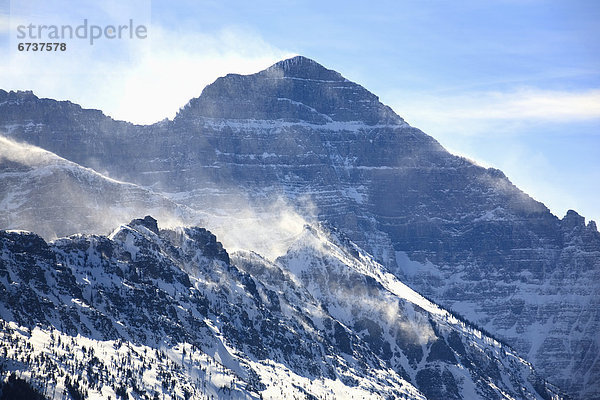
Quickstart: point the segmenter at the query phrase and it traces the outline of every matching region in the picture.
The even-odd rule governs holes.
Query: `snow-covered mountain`
[[[544,206],[515,187],[501,171],[483,168],[447,152],[434,139],[408,124],[364,88],[304,57],[294,57],[251,76],[227,75],[205,88],[200,96],[183,107],[174,120],[143,126],[115,121],[96,110],[86,110],[74,104],[38,98],[30,92],[0,92],[0,129],[6,136],[46,149],[70,161],[125,182],[133,182],[192,210],[225,217],[238,211],[241,205],[251,204],[255,216],[270,215],[273,196],[280,197],[306,220],[324,222],[336,228],[370,254],[397,278],[447,308],[451,308],[510,344],[546,377],[577,398],[592,399],[600,396],[600,261],[600,235],[594,225],[571,211],[561,221]],[[233,247],[250,250],[280,236],[266,232],[250,246]],[[229,230],[206,223],[226,243],[232,242]],[[286,254],[289,239],[267,259]],[[300,279],[317,291],[318,283]]]
[[[0,231],[0,304],[3,374],[15,372],[49,398],[62,398],[63,393],[93,398],[221,398],[372,398],[447,399],[498,398],[541,399],[556,395],[525,360],[510,349],[412,291],[349,241],[315,227],[306,227],[286,255],[271,263],[255,253],[239,252],[231,257],[211,233],[203,228],[158,229],[157,221],[149,216],[119,227],[108,236],[77,235],[47,243],[35,233]]]

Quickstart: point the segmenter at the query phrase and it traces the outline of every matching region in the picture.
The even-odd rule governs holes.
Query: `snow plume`
[[[320,228],[314,226],[304,230],[285,256],[279,258],[277,262],[303,284],[315,298],[324,300],[331,315],[349,326],[353,326],[358,321],[377,323],[391,342],[394,335],[402,340],[418,346],[434,341],[437,337],[426,315],[431,312],[440,312],[435,306],[398,281],[395,277],[385,273],[384,268],[365,253],[353,257],[344,245],[338,243]]]
[[[120,224],[128,222],[132,219],[149,214],[160,220],[161,226],[170,226],[190,224],[200,220],[195,212],[177,204],[162,196],[133,184],[114,180],[89,169],[64,159],[52,153],[31,145],[22,144],[0,136],[0,229],[20,229],[32,231],[49,240],[76,233],[106,234]]]
[[[427,319],[423,314],[416,312],[413,305],[388,292],[383,288],[377,290],[367,289],[366,285],[360,284],[352,288],[350,282],[340,285],[344,280],[340,279],[335,282],[334,295],[342,308],[348,308],[346,315],[352,316],[347,322],[363,318],[371,319],[382,324],[383,331],[398,335],[413,345],[421,345],[429,343],[436,339],[436,335]],[[354,282],[362,282],[359,280],[350,279]]]
[[[32,145],[18,142],[1,135],[4,132],[0,132],[0,163],[15,163],[24,164],[32,167],[47,164],[53,161],[57,161],[61,159],[59,156]]]
[[[197,189],[204,192],[195,201],[191,201],[192,207],[182,206],[179,201],[188,204],[189,196],[194,197],[194,192],[171,194],[170,198],[137,185],[112,179],[95,171],[64,159],[52,153],[32,145],[24,144],[0,136],[0,205],[0,228],[32,230],[48,240],[75,233],[107,234],[116,227],[133,219],[151,215],[157,219],[160,228],[173,228],[179,226],[202,226],[212,231],[230,252],[237,250],[254,251],[271,260],[285,253],[290,245],[316,213],[314,205],[308,198],[298,199],[298,210],[286,202],[281,195],[274,192],[262,193],[254,198],[238,188],[219,188],[215,194],[206,188]]]
[[[208,207],[202,210],[203,216],[203,222],[209,230],[215,234],[229,252],[240,250],[253,251],[271,261],[286,253],[289,247],[303,231],[304,227],[313,218],[309,216],[304,216],[293,206],[288,203],[280,196],[270,196],[259,204],[241,193],[227,193],[228,200],[227,205],[219,207]],[[304,210],[314,210],[314,207],[310,201],[305,200]]]
[[[529,195],[518,188],[501,172],[495,169],[488,169],[488,173],[480,176],[478,178],[481,182],[494,190],[494,192],[499,193],[505,196],[509,199],[508,203],[512,210],[529,214],[534,213],[542,213],[548,211],[547,207],[543,204],[530,197]]]

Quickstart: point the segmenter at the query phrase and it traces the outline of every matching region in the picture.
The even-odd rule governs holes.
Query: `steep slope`
[[[251,76],[227,75],[205,88],[199,98],[191,100],[174,119],[145,127],[116,122],[94,110],[82,110],[73,104],[40,99],[27,92],[0,92],[0,125],[10,136],[38,145],[85,166],[109,171],[110,175],[158,190],[186,205],[201,210],[223,209],[234,212],[238,205],[231,194],[242,192],[260,208],[271,195],[282,195],[300,211],[338,228],[412,287],[445,306],[453,308],[514,346],[556,383],[580,399],[600,397],[600,340],[596,333],[600,328],[600,237],[594,223],[587,224],[573,211],[560,221],[547,208],[518,189],[499,170],[482,168],[445,151],[435,140],[409,125],[362,87],[304,57],[294,57]]]
[[[464,324],[404,286],[351,244],[329,242],[324,233],[309,227],[287,255],[274,265],[254,253],[241,253],[232,260],[213,234],[201,228],[159,230],[156,220],[148,216],[117,228],[109,237],[77,235],[48,244],[32,233],[0,231],[0,308],[3,348],[2,372],[15,371],[48,397],[61,398],[63,391],[91,396],[121,396],[125,391],[135,398],[180,397],[193,398],[295,398],[302,395],[311,398],[382,398],[440,399],[503,398],[534,399],[551,397],[553,390],[516,353]],[[313,290],[315,282],[333,278],[365,299],[356,312],[343,305],[343,294]],[[371,301],[398,306],[380,322],[377,309],[365,315]],[[300,279],[299,266],[311,269],[312,282]],[[339,275],[323,274],[325,267]]]
[[[544,388],[544,381],[531,372],[530,365],[511,349],[486,335],[471,325],[462,321],[404,285],[367,254],[339,234],[329,234],[321,228],[307,226],[304,232],[290,248],[287,254],[277,259],[274,267],[260,268],[260,262],[248,262],[248,255],[237,254],[239,265],[265,282],[281,287],[281,276],[289,274],[315,297],[340,325],[334,327],[335,343],[347,352],[352,352],[355,343],[346,336],[345,329],[355,332],[372,352],[418,387],[428,399],[506,398],[551,397],[553,393]],[[528,376],[526,386],[521,386],[523,376]]]

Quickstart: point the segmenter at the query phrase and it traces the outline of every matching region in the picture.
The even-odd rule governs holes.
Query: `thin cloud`
[[[557,91],[526,88],[503,92],[476,92],[463,95],[429,96],[417,95],[400,99],[395,102],[395,109],[409,121],[418,126],[423,126],[440,128],[444,126],[460,126],[465,134],[475,133],[479,131],[489,133],[490,124],[506,123],[518,124],[522,122],[535,123],[559,122],[561,123],[600,120],[600,89],[595,89],[580,91]]]
[[[481,95],[476,98],[477,103],[466,109],[466,116],[472,118],[513,119],[531,119],[566,122],[576,120],[600,119],[600,89],[596,89],[579,92],[553,91],[532,89],[526,89],[511,93],[494,93]],[[478,103],[485,107],[477,107]]]

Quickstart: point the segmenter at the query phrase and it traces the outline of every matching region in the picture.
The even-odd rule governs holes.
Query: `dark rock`
[[[443,339],[444,338],[440,338],[431,345],[427,359],[427,361],[442,361],[448,363],[456,364],[457,362],[456,358],[454,354],[448,345]]]
[[[130,222],[129,225],[133,227],[138,226],[142,226],[148,229],[154,233],[159,235],[158,223],[157,225],[157,220],[150,216],[147,216],[142,219],[135,219]]]

